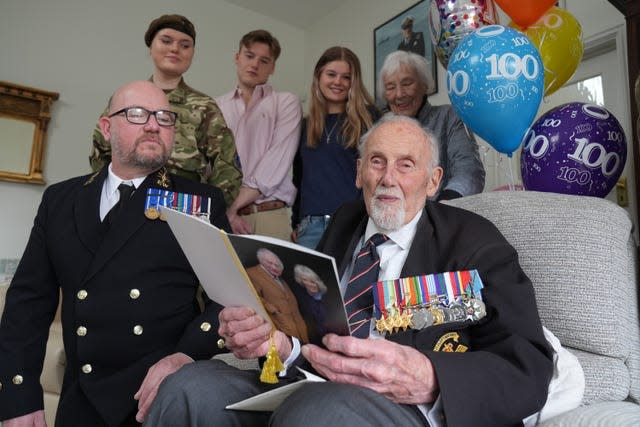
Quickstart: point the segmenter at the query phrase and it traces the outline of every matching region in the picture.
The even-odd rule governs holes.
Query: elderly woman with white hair
[[[435,196],[435,200],[443,200],[466,196],[482,192],[485,181],[485,171],[479,155],[478,145],[472,133],[468,130],[451,105],[432,106],[427,100],[427,93],[435,84],[425,57],[409,52],[397,51],[388,55],[381,69],[378,84],[379,93],[383,93],[389,109],[394,113],[415,118],[425,127],[430,129],[440,142],[440,166],[445,170],[439,191]]]
[[[311,328],[309,335],[312,341],[319,340],[326,332],[326,319],[327,315],[326,308],[322,301],[324,295],[327,291],[327,287],[315,271],[305,265],[299,264],[294,266],[294,280],[304,289],[300,292],[295,292],[303,316],[315,327]]]

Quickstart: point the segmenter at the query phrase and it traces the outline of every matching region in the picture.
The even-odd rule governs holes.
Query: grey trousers
[[[266,390],[265,386],[259,382],[259,373],[255,371],[242,371],[217,360],[207,360],[186,365],[176,373],[166,378],[160,387],[144,426],[163,427],[230,426],[328,426],[335,427],[344,425],[375,426],[387,427],[393,425],[412,427],[422,427],[428,425],[426,420],[415,406],[396,404],[382,395],[362,387],[329,382],[308,384],[294,392],[273,413],[226,410],[225,406],[255,395]]]

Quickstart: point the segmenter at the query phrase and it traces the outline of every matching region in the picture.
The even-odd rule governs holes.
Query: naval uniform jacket
[[[145,179],[110,228],[101,222],[99,216],[100,197],[107,170],[106,166],[92,176],[79,177],[50,186],[44,193],[26,249],[8,291],[0,329],[0,420],[26,414],[43,408],[42,390],[39,382],[50,324],[55,315],[61,289],[63,335],[66,358],[64,377],[57,419],[75,420],[75,411],[83,411],[74,396],[83,395],[102,419],[95,423],[116,426],[130,419],[138,406],[133,397],[150,367],[162,358],[176,352],[183,352],[195,359],[210,358],[214,352],[220,306],[206,299],[204,312],[200,310],[196,296],[199,282],[166,222],[147,219],[143,213],[147,190],[151,187],[212,197],[211,222],[221,228],[229,229],[223,197],[219,189],[168,174],[163,168]]]
[[[548,384],[552,374],[552,355],[543,335],[532,284],[519,265],[516,251],[504,238],[492,223],[476,214],[440,203],[428,201],[417,226],[416,233],[402,271],[401,277],[474,269],[478,270],[484,285],[482,295],[487,311],[486,317],[478,322],[458,322],[428,327],[419,331],[411,330],[388,335],[386,339],[416,348],[432,361],[437,377],[447,426],[502,426],[521,425],[523,418],[539,410],[545,404]],[[335,258],[341,277],[350,263],[356,246],[364,233],[368,217],[362,200],[343,205],[336,213],[317,249]]]
[[[422,32],[411,32],[408,40],[402,39],[397,48],[397,50],[405,51],[414,53],[419,55],[423,57],[425,56],[425,44],[424,37]]]

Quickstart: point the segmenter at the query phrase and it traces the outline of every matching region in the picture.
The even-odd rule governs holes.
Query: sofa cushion
[[[566,348],[577,357],[585,375],[585,390],[582,402],[584,404],[591,404],[596,402],[625,400],[628,396],[631,385],[631,380],[628,367],[620,359],[582,351],[566,347]],[[603,379],[605,379],[605,386],[603,386]]]
[[[640,406],[634,403],[628,402],[602,402],[594,405],[583,406],[555,417],[538,425],[540,427],[567,427],[586,426],[595,427],[599,426],[604,427],[636,427],[640,425]]]
[[[540,315],[544,325],[558,337],[563,345],[591,354],[588,367],[583,366],[587,382],[586,397],[595,401],[605,397],[625,398],[630,395],[637,400],[640,396],[639,340],[635,262],[635,247],[631,239],[631,223],[625,210],[610,202],[599,198],[524,191],[491,192],[449,201],[453,205],[473,211],[491,220],[518,251],[521,265],[533,283]],[[611,377],[605,377],[591,368],[606,366]],[[599,376],[601,390],[597,392],[592,389]],[[597,356],[602,358],[596,363]]]

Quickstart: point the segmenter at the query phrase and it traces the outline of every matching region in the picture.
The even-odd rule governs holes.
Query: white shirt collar
[[[108,167],[108,175],[104,185],[108,197],[114,197],[118,192],[118,197],[119,199],[118,186],[123,182],[134,185],[133,186],[137,189],[142,183],[146,178],[146,176],[139,177],[127,180],[124,180],[115,174],[112,169],[112,164],[110,163]]]

